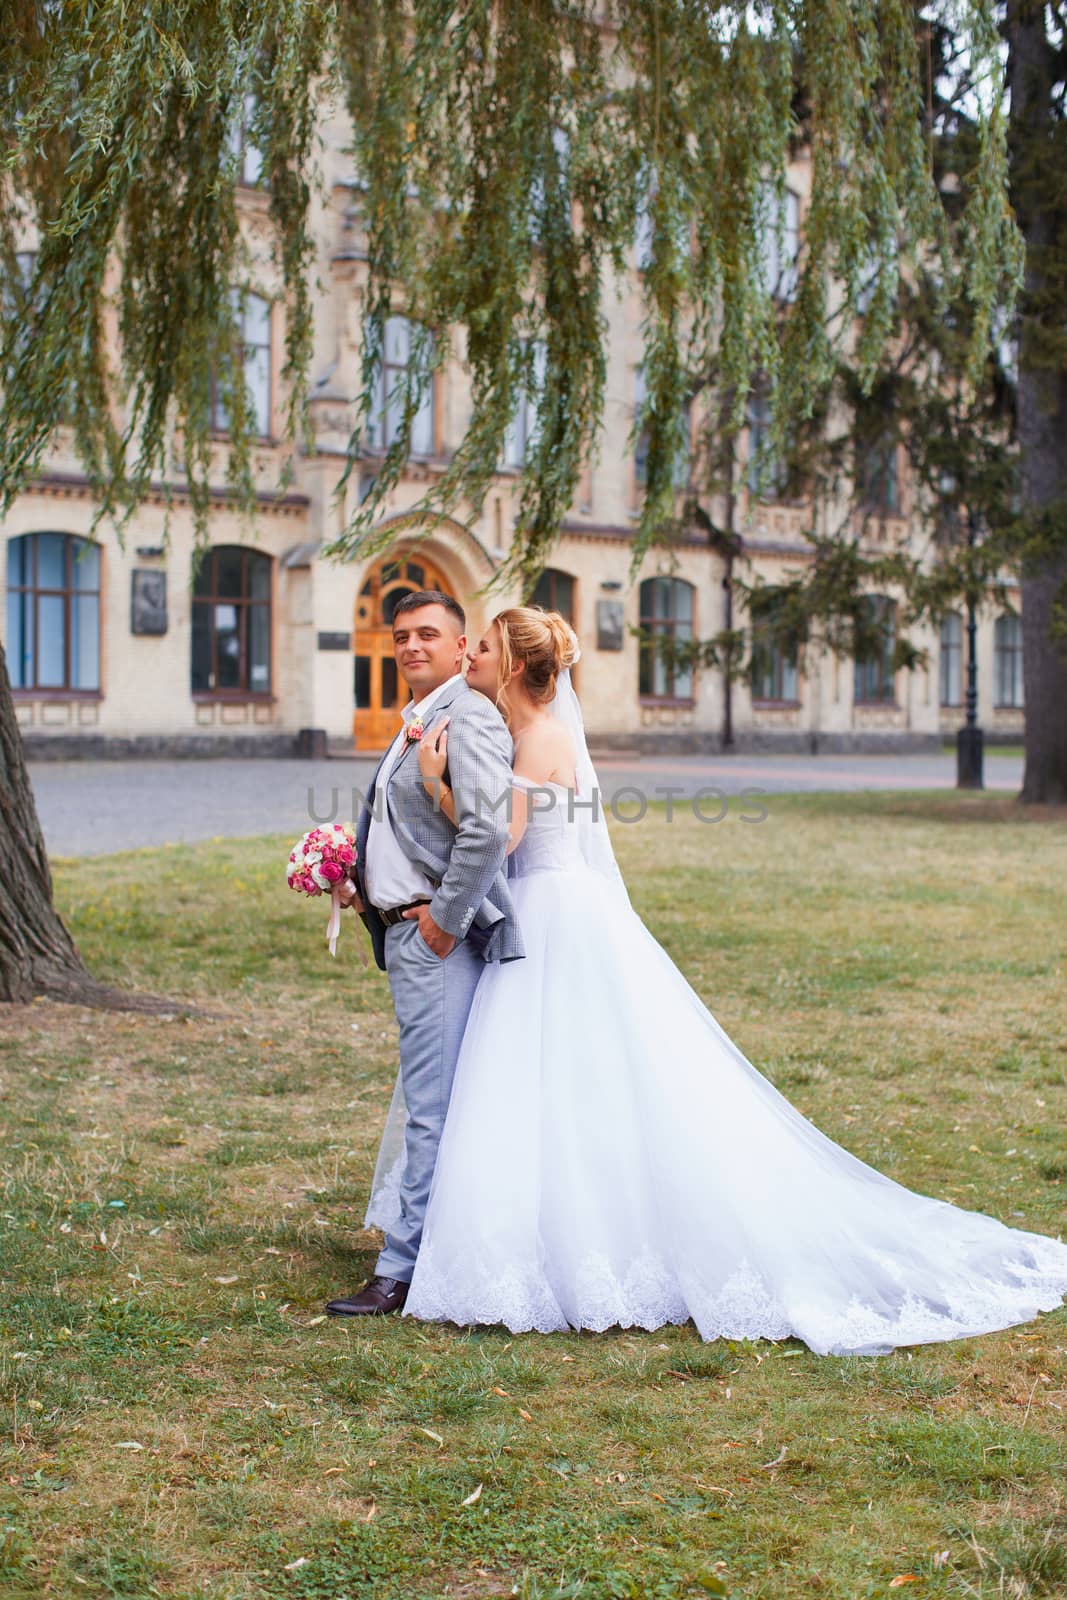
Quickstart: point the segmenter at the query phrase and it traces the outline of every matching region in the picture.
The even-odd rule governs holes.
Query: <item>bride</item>
[[[515,1332],[694,1322],[704,1339],[801,1338],[815,1353],[870,1353],[1001,1329],[1058,1306],[1067,1290],[1067,1244],[910,1192],[824,1137],[745,1059],[632,909],[612,853],[568,668],[578,659],[577,639],[562,617],[530,606],[501,611],[469,658],[468,683],[496,701],[509,724],[515,747],[509,876],[527,959],[485,967],[469,1014],[405,1315],[460,1324],[503,1324]],[[367,1223],[387,1226],[394,1206],[404,1111],[399,1085],[379,1158]],[[446,719],[428,731],[418,749],[424,784],[450,816]]]

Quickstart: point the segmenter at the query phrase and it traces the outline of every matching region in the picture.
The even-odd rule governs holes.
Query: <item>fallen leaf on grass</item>
[[[480,1483],[461,1503],[463,1507],[475,1505],[480,1499],[483,1491],[483,1484]]]
[[[321,1314],[310,1319],[306,1326],[309,1327],[315,1327],[324,1323],[327,1319],[325,1314]]]
[[[499,1386],[493,1386],[492,1392],[500,1397],[511,1398],[507,1391]]]
[[[283,1570],[290,1572],[298,1570],[309,1563],[309,1558],[304,1557],[300,1557],[285,1566]]]
[[[921,1582],[920,1575],[909,1573],[897,1575],[891,1579],[888,1586],[891,1588],[897,1588],[912,1583]]]
[[[787,1449],[784,1444],[780,1450],[778,1455],[772,1460],[758,1466],[757,1470],[767,1470],[782,1464],[786,1457]]]
[[[533,1422],[533,1417],[529,1412],[520,1407],[519,1410],[519,1414],[522,1419],[528,1422]]]
[[[707,1593],[718,1596],[726,1596],[728,1592],[727,1586],[722,1579],[715,1574],[707,1572],[699,1572],[694,1575],[693,1581]]]
[[[439,1448],[443,1447],[444,1441],[443,1437],[439,1434],[427,1428],[419,1427],[419,1431],[437,1444]]]
[[[214,1280],[216,1283],[224,1286],[229,1286],[239,1281],[238,1275],[226,1275],[222,1276],[217,1276]]]
[[[141,1443],[134,1441],[117,1442],[114,1448],[136,1451],[141,1451],[145,1448]]]

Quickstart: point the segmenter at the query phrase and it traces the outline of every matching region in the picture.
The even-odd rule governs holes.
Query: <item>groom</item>
[[[372,1278],[356,1295],[327,1303],[328,1314],[354,1316],[387,1314],[403,1307],[414,1267],[461,1040],[483,962],[521,958],[524,953],[503,871],[507,848],[512,742],[500,713],[487,698],[469,688],[463,673],[466,621],[462,606],[439,590],[407,594],[394,609],[393,650],[400,674],[412,692],[401,728],[378,769],[357,824],[357,888],[349,899],[366,922],[378,966],[387,972],[400,1032],[400,1065],[407,1116],[400,1217],[389,1229]],[[454,827],[423,787],[416,747],[424,729],[447,711],[449,718],[447,785],[454,795],[457,823]]]

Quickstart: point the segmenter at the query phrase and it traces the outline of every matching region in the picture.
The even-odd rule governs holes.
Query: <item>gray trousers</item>
[[[400,1065],[407,1115],[404,1174],[400,1190],[401,1216],[388,1233],[375,1270],[378,1275],[410,1282],[419,1248],[438,1148],[446,1117],[459,1050],[475,990],[486,963],[462,940],[443,961],[431,952],[419,932],[417,922],[412,919],[386,928],[385,963],[399,1028]]]

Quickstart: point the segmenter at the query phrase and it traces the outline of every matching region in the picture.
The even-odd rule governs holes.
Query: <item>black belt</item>
[[[395,925],[406,919],[403,913],[418,906],[427,905],[431,903],[428,898],[421,898],[405,905],[384,910],[376,908],[378,915],[383,923],[387,926]]]

